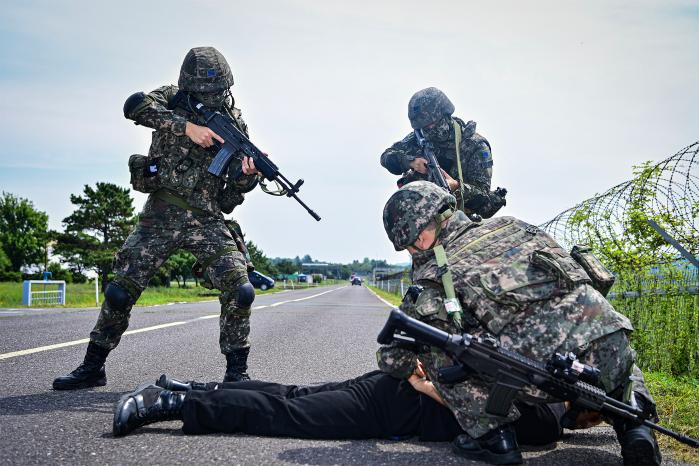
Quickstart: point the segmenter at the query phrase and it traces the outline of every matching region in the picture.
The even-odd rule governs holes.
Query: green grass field
[[[193,283],[189,284],[187,288],[179,288],[175,283],[170,287],[150,287],[145,290],[137,302],[138,305],[153,305],[174,302],[190,302],[212,300],[216,300],[219,294],[217,290],[210,290],[197,286]],[[94,284],[68,284],[66,292],[66,307],[93,307],[98,306],[95,301],[95,293]],[[21,304],[22,284],[11,282],[0,282],[0,308],[5,307],[16,308],[23,307]],[[256,289],[256,294],[260,295],[285,291],[280,286],[264,291]],[[327,280],[318,286],[324,286],[335,284],[335,281]],[[304,288],[303,284],[296,284],[296,288]],[[32,304],[32,307],[42,307],[44,306]],[[100,303],[104,300],[100,292]]]

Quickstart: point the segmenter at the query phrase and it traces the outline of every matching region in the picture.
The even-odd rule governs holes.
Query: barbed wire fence
[[[695,142],[669,157],[657,163],[648,162],[634,169],[634,177],[564,211],[540,226],[567,249],[576,244],[589,245],[617,276],[617,281],[608,296],[616,309],[630,318],[636,330],[632,337],[641,365],[644,369],[699,377],[699,272],[654,230],[648,221],[654,221],[695,258],[699,255],[699,142]]]
[[[603,256],[611,250],[633,252],[642,263],[652,264],[664,259],[677,256],[677,252],[649,228],[644,228],[647,220],[654,220],[694,256],[699,255],[699,223],[697,219],[699,212],[699,142],[695,142],[666,159],[654,164],[649,163],[637,168],[635,177],[560,213],[540,226],[569,249],[575,244],[587,244]],[[614,257],[601,257],[613,263]],[[640,244],[645,241],[645,248]]]

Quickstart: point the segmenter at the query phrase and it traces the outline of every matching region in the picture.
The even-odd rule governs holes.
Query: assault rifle
[[[416,129],[414,132],[418,145],[422,148],[424,158],[427,160],[427,180],[433,182],[443,189],[450,193],[451,191],[437,159],[434,144],[426,139],[421,129]],[[480,221],[483,217],[488,218],[492,216],[498,210],[506,204],[505,197],[507,193],[507,189],[498,187],[495,191],[491,192],[492,206],[490,211],[484,212],[482,208],[488,201],[488,196],[478,195],[463,206],[473,212],[467,216],[473,221]],[[412,180],[410,176],[403,176],[398,182],[399,187]]]
[[[645,425],[694,448],[699,448],[699,440],[686,436],[663,427],[649,420],[653,414],[607,396],[605,392],[594,385],[599,374],[599,370],[578,362],[572,353],[561,355],[557,354],[546,364],[529,359],[515,352],[501,348],[494,337],[479,338],[467,333],[460,335],[450,334],[408,316],[398,309],[394,309],[377,339],[380,344],[388,344],[395,340],[402,341],[413,339],[417,342],[442,349],[456,361],[455,366],[439,369],[438,382],[449,384],[462,382],[474,373],[495,381],[486,406],[486,413],[502,416],[507,415],[516,395],[524,386],[531,385],[562,401],[570,401],[574,406],[599,412],[611,418],[623,419]],[[404,333],[395,336],[396,330]]]
[[[427,179],[440,187],[450,193],[451,191],[436,157],[434,144],[426,139],[423,134],[421,128],[414,131],[419,146],[422,148],[424,157],[427,161]]]
[[[220,177],[226,170],[228,166],[237,153],[241,152],[252,159],[257,169],[265,179],[278,183],[281,189],[278,195],[283,195],[294,198],[315,220],[320,221],[321,217],[312,210],[297,195],[300,187],[304,182],[303,178],[292,184],[279,170],[276,164],[272,162],[268,156],[261,151],[238,129],[230,118],[217,111],[212,111],[189,95],[189,107],[195,111],[205,119],[205,125],[221,137],[226,142],[218,144],[219,150],[208,169],[209,173]]]

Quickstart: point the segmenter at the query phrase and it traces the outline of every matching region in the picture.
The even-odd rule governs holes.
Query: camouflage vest
[[[209,173],[207,169],[216,154],[214,150],[207,150],[192,142],[187,135],[176,135],[169,131],[155,130],[152,134],[152,141],[148,157],[159,159],[158,172],[160,187],[165,189],[185,199],[190,206],[216,213],[219,211],[218,196],[226,181]],[[203,124],[187,110],[177,107],[172,111],[197,124]],[[240,113],[239,109],[231,108],[228,113],[234,120],[239,128],[246,133],[244,124],[239,121]]]
[[[456,292],[467,318],[496,335],[506,335],[516,338],[534,328],[543,333],[553,329],[562,334],[551,338],[551,352],[572,335],[576,341],[571,343],[575,348],[576,342],[587,342],[622,328],[632,329],[628,319],[614,311],[612,307],[599,293],[589,286],[590,279],[582,267],[546,233],[533,226],[512,217],[499,217],[476,223],[471,222],[460,212],[456,212],[440,237],[445,249]],[[437,265],[432,250],[413,256],[413,280],[417,283],[440,283],[443,272]],[[536,344],[536,335],[527,335]]]

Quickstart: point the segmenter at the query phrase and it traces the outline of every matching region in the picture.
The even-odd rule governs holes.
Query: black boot
[[[452,451],[458,455],[471,460],[482,461],[492,464],[498,465],[509,464],[521,464],[523,460],[518,445],[515,433],[511,425],[507,424],[499,427],[476,439],[471,438],[468,434],[459,435],[453,442]]]
[[[662,458],[658,444],[653,430],[647,426],[630,421],[619,420],[615,420],[613,424],[619,442],[621,447],[621,452],[625,466],[630,466],[634,465],[643,466],[653,466],[661,464]],[[633,394],[637,405],[642,411],[648,409],[651,414],[655,412],[652,403],[634,392]]]
[[[248,356],[250,349],[248,348],[242,348],[234,350],[230,353],[226,354],[227,364],[226,371],[223,382],[236,382],[250,380],[250,376],[246,373]]]
[[[163,373],[155,383],[156,385],[167,390],[180,392],[193,390],[198,391],[215,390],[218,388],[218,384],[214,383],[211,384],[193,381],[188,381],[184,382],[170,378]]]
[[[186,394],[163,389],[155,385],[150,384],[141,386],[135,391],[122,397],[116,407],[113,423],[113,436],[123,436],[144,425],[156,422],[182,419],[182,406]]]
[[[111,350],[103,348],[92,342],[89,342],[84,360],[74,371],[73,370],[70,374],[56,378],[53,382],[53,389],[58,390],[69,390],[99,386],[105,386],[107,381],[104,364],[108,355]]]

